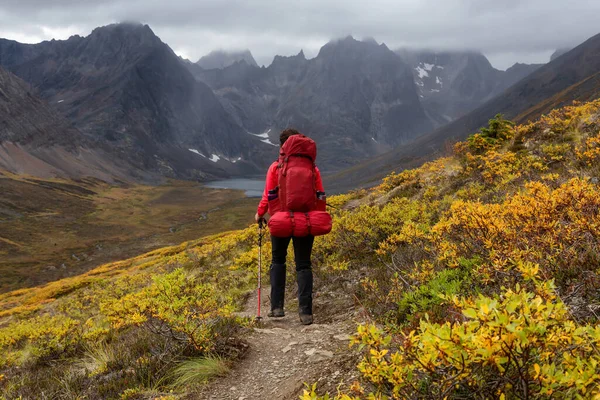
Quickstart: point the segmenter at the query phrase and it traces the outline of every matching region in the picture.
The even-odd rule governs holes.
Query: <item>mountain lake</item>
[[[204,186],[209,188],[222,189],[227,189],[244,190],[247,197],[261,197],[264,189],[265,180],[263,179],[236,178],[238,179],[230,179],[215,181],[207,182]]]

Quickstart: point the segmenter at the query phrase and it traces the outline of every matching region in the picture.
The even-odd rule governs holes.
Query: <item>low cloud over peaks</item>
[[[87,35],[94,27],[120,21],[142,21],[150,25],[154,31],[178,53],[194,61],[216,49],[250,49],[259,64],[269,64],[276,54],[293,55],[303,48],[308,58],[315,55],[320,47],[332,38],[352,35],[359,38],[371,37],[391,48],[470,49],[483,51],[497,67],[504,68],[515,62],[545,62],[556,48],[571,47],[597,33],[597,17],[600,13],[600,2],[578,0],[567,3],[557,0],[509,0],[500,2],[489,0],[460,0],[449,2],[429,0],[375,0],[367,1],[345,0],[320,1],[315,0],[295,1],[255,0],[250,2],[237,0],[55,0],[4,0],[0,6],[0,36],[25,42],[35,42],[52,38],[65,38],[73,34]]]

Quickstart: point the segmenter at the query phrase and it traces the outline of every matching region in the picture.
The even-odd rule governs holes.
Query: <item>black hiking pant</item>
[[[279,308],[283,309],[286,283],[286,260],[288,247],[291,239],[293,243],[297,276],[298,292],[299,312],[303,314],[308,314],[312,315],[312,304],[313,276],[311,266],[311,256],[314,239],[314,235],[303,237],[291,237],[285,238],[271,237],[272,247],[272,263],[270,269],[271,291],[271,309]]]

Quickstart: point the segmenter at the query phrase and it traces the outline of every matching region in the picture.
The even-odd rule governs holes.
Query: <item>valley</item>
[[[217,49],[227,38],[197,35],[192,53],[159,25],[122,21],[60,39],[32,42],[0,38],[0,400],[11,399],[231,399],[359,400],[364,399],[503,399],[600,398],[600,99],[600,34],[580,44],[552,43],[552,57],[511,59],[498,70],[479,47],[437,46],[437,42],[395,42],[393,48],[372,38],[332,35],[301,51],[290,44],[266,63],[263,48],[255,55],[245,48]],[[255,223],[254,216],[264,185],[264,170],[281,152],[282,158],[307,157],[322,170],[332,225],[326,236],[317,236],[303,262],[300,243],[277,262],[285,271],[276,277],[268,231]],[[279,170],[280,204],[290,205],[290,193],[301,192],[307,203],[289,210],[293,233],[296,213],[313,209],[316,189],[295,166]],[[317,160],[294,147],[279,147],[281,130],[294,127],[317,142]],[[279,306],[269,293],[270,281],[286,293]],[[500,34],[487,23],[470,35]],[[306,212],[308,235],[317,231]],[[278,319],[262,319],[271,306]],[[314,306],[299,306],[296,300],[314,300]],[[502,44],[509,51],[519,48],[514,41]]]
[[[264,188],[265,182],[264,177],[263,179],[253,178],[255,179],[247,178],[235,178],[225,180],[213,181],[206,183],[205,186],[209,188],[222,189],[228,189],[243,190],[246,196],[250,197],[261,198]]]
[[[206,188],[197,183],[173,180],[154,186],[135,184],[116,185],[93,179],[72,180],[44,179],[16,175],[0,172],[0,292],[39,285],[58,279],[81,274],[104,263],[130,257],[162,247],[224,231],[243,228],[252,221],[258,199],[246,198],[242,190],[226,190]]]

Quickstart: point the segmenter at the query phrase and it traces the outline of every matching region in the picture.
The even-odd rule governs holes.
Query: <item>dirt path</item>
[[[348,351],[349,335],[355,331],[355,313],[350,296],[344,293],[330,292],[315,296],[314,304],[315,314],[315,324],[308,326],[301,325],[296,310],[286,310],[286,317],[279,319],[266,318],[266,312],[269,308],[268,299],[264,300],[263,311],[264,320],[245,339],[249,345],[248,353],[227,376],[210,384],[195,398],[206,399],[249,400],[258,399],[297,399],[302,392],[305,382],[310,383],[318,382],[319,387],[332,391],[345,380],[352,381],[356,376],[356,355]],[[245,315],[256,316],[256,298],[254,295],[248,302]],[[268,294],[268,288],[263,291]]]

